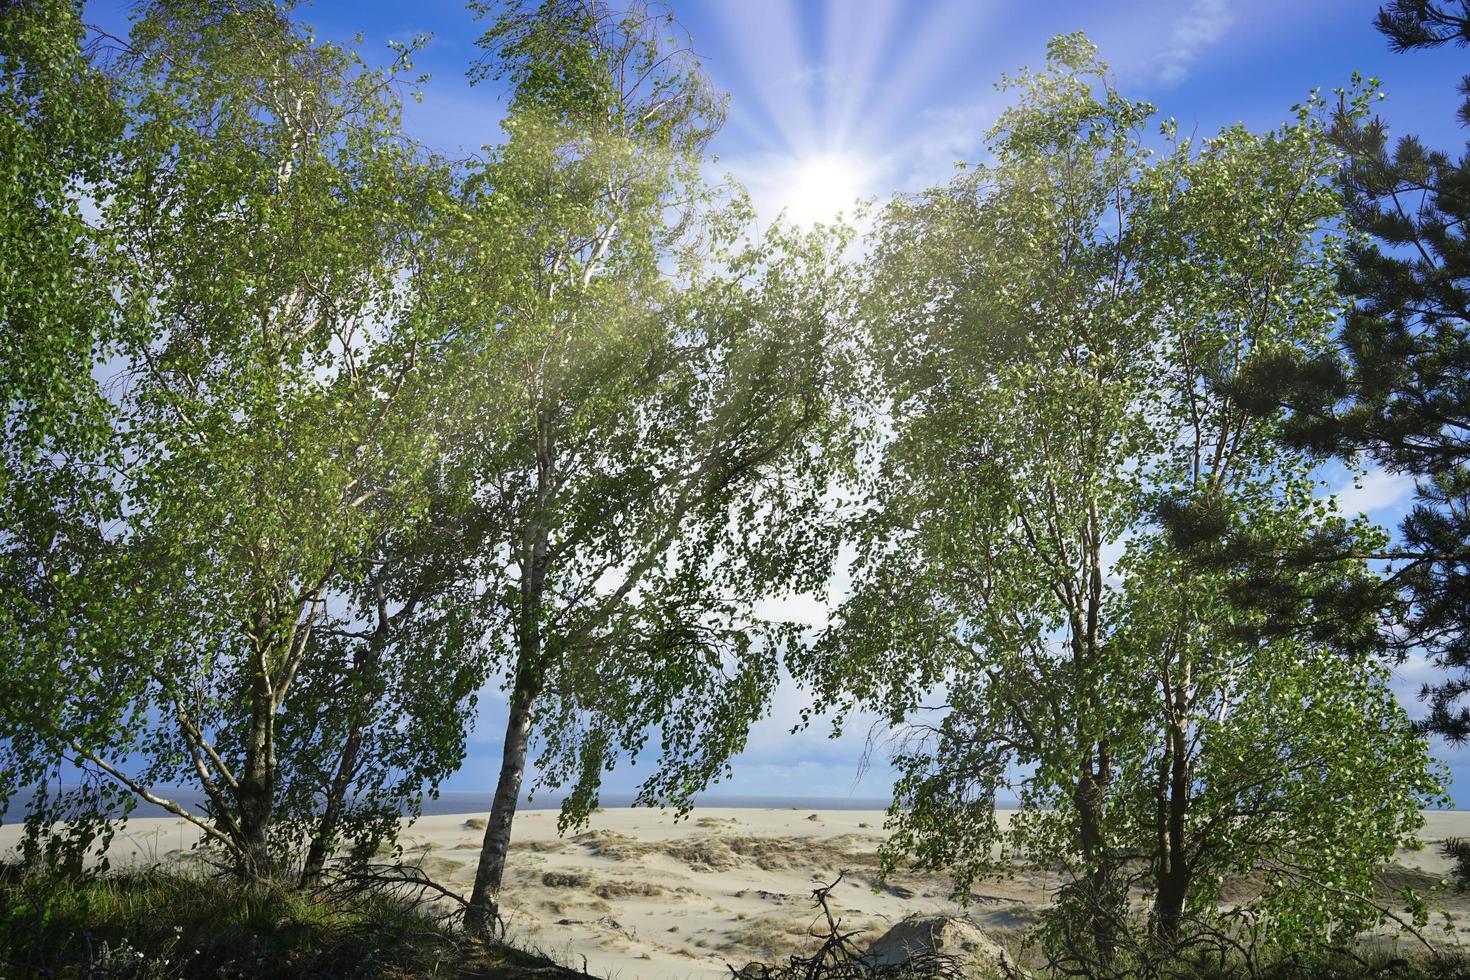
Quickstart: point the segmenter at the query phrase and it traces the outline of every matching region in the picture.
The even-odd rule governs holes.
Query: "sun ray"
[[[760,213],[767,218],[782,210],[799,225],[830,220],[839,211],[851,211],[854,200],[897,188],[880,186],[880,178],[896,177],[892,133],[910,129],[901,116],[911,111],[920,93],[956,66],[991,13],[991,4],[964,0],[940,0],[912,6],[900,0],[832,0],[808,6],[809,0],[750,0],[740,3],[713,2],[710,8],[732,45],[722,75],[739,78],[743,95],[730,120],[745,148],[725,163],[749,189]]]
[[[879,68],[897,31],[896,21],[900,6],[897,0],[876,0],[860,15],[855,14],[854,5],[846,0],[828,0],[826,8],[826,58],[829,65],[835,66],[839,84],[829,85],[824,92],[829,141],[842,146],[851,136],[855,122],[879,85]]]
[[[789,0],[743,0],[739,3],[715,3],[712,8],[725,27],[725,35],[738,41],[732,50],[747,85],[746,102],[755,102],[776,132],[765,134],[772,145],[798,146],[810,140],[817,127],[816,113],[806,92],[797,85],[799,74],[807,65],[799,19]]]
[[[968,0],[950,0],[946,2],[923,5],[924,15],[915,17],[904,43],[896,52],[897,59],[885,67],[882,85],[874,88],[882,95],[863,107],[861,117],[865,131],[871,133],[888,133],[901,114],[910,112],[921,99],[921,94],[946,70],[954,66],[967,46],[973,46],[982,27],[992,12],[990,5],[973,3]]]

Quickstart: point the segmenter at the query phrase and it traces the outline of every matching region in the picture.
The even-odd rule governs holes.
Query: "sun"
[[[857,158],[847,153],[829,152],[794,158],[783,170],[774,189],[789,221],[808,227],[818,223],[830,223],[841,213],[851,216],[856,202],[870,192],[868,168]]]

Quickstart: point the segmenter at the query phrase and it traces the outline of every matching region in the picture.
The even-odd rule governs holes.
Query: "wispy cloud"
[[[1392,474],[1376,467],[1356,479],[1351,479],[1335,491],[1339,510],[1348,516],[1362,513],[1371,515],[1376,512],[1405,505],[1414,492],[1415,482],[1412,476],[1404,474]]]
[[[848,80],[844,73],[830,66],[813,64],[800,67],[791,75],[791,82],[801,89],[808,91],[816,91],[848,84]]]
[[[1203,50],[1221,38],[1233,19],[1227,0],[1196,0],[1175,25],[1158,60],[1158,81],[1165,85],[1174,85],[1184,81]]]
[[[917,123],[905,137],[890,164],[890,170],[899,178],[893,190],[916,191],[946,184],[955,176],[957,163],[973,164],[984,161],[985,134],[995,122],[1007,101],[1003,93],[992,92],[968,104],[927,108],[918,113]]]

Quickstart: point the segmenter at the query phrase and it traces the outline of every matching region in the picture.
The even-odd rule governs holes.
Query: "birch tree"
[[[538,786],[569,789],[561,826],[576,825],[596,804],[601,774],[619,758],[658,744],[656,768],[639,789],[638,801],[688,807],[694,792],[723,776],[776,681],[778,649],[792,629],[754,616],[755,601],[773,591],[814,585],[832,555],[818,517],[843,425],[831,394],[840,377],[835,247],[824,238],[776,231],[748,240],[749,208],[739,201],[713,208],[700,176],[706,145],[725,109],[665,14],[640,5],[623,14],[591,0],[505,6],[482,41],[491,55],[483,68],[513,85],[506,141],[479,175],[474,203],[481,280],[502,284],[482,316],[493,391],[515,393],[511,400],[473,409],[472,504],[460,520],[475,530],[464,564],[466,601],[478,607],[486,659],[505,682],[510,704],[501,765],[471,900],[471,926],[482,929],[494,912],[515,812],[535,740]]]
[[[1065,884],[1041,931],[1052,965],[1088,976],[1135,975],[1175,964],[1186,945],[1224,936],[1221,886],[1234,875],[1261,874],[1265,893],[1235,910],[1248,924],[1241,941],[1266,933],[1289,948],[1364,929],[1383,913],[1371,896],[1372,871],[1418,828],[1420,805],[1440,798],[1424,745],[1395,701],[1372,645],[1374,607],[1360,603],[1352,622],[1323,623],[1306,603],[1248,616],[1227,597],[1254,584],[1244,570],[1203,563],[1168,545],[1160,512],[1191,500],[1223,523],[1297,543],[1314,529],[1369,551],[1375,534],[1315,499],[1307,461],[1278,451],[1271,419],[1252,418],[1213,384],[1262,348],[1322,344],[1340,304],[1332,289],[1337,243],[1326,231],[1339,206],[1326,180],[1333,162],[1311,104],[1280,130],[1258,135],[1235,126],[1196,144],[1163,123],[1156,157],[1143,130],[1154,109],[1122,98],[1083,37],[1055,38],[1046,69],[1007,80],[1017,99],[989,135],[993,163],[965,170],[953,183],[892,204],[879,227],[863,319],[892,435],[876,445],[868,513],[858,525],[854,591],[813,653],[795,664],[819,690],[819,705],[884,709],[902,733],[887,859],[952,870],[959,898],[978,877],[1007,874],[1018,861],[1063,869]],[[1371,579],[1361,562],[1333,570],[1340,593],[1362,592]],[[996,818],[997,801],[1013,794],[1020,808],[1007,826]],[[1287,638],[1272,617],[1289,617],[1302,627]],[[1129,900],[1138,889],[1149,899],[1143,914]],[[938,713],[920,709],[940,689]]]
[[[286,8],[264,3],[199,4],[162,1],[141,7],[129,38],[113,40],[108,72],[125,112],[126,126],[107,168],[95,176],[100,226],[106,233],[106,314],[115,340],[90,348],[110,375],[108,427],[102,445],[67,463],[103,474],[109,493],[88,529],[101,551],[86,564],[87,596],[70,587],[67,570],[34,563],[36,593],[68,592],[72,604],[30,605],[45,629],[7,630],[6,642],[20,654],[4,667],[5,681],[35,692],[34,701],[6,701],[6,768],[26,783],[82,782],[60,800],[41,794],[29,817],[35,841],[45,837],[55,816],[105,814],[111,796],[136,796],[190,821],[244,876],[269,877],[292,850],[316,800],[293,788],[281,767],[332,749],[308,721],[324,708],[300,698],[337,696],[322,674],[343,674],[317,632],[339,616],[328,606],[381,537],[411,521],[437,448],[431,428],[448,328],[424,302],[434,214],[451,201],[445,169],[419,155],[399,131],[394,76],[407,69],[408,48],[388,74],[367,69],[351,50],[315,41]],[[157,787],[196,785],[208,801],[201,811],[184,805]],[[87,844],[89,824],[72,824]]]

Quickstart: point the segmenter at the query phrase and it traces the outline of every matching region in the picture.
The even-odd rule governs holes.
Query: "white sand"
[[[567,838],[557,837],[555,810],[526,810],[518,814],[502,900],[511,939],[577,967],[584,961],[594,975],[633,978],[723,977],[752,959],[770,960],[802,945],[817,920],[810,893],[846,868],[848,876],[834,894],[833,906],[846,928],[861,930],[873,938],[913,911],[960,911],[949,899],[946,879],[899,874],[881,891],[874,890],[874,852],[884,833],[882,812],[801,810],[701,808],[680,822],[670,812],[622,808],[595,813],[587,832]],[[469,891],[482,834],[466,824],[469,814],[423,817],[402,836],[406,861],[419,863],[437,881]],[[1013,879],[977,887],[967,914],[999,939],[1030,925],[1055,883],[1043,875],[1020,873]],[[174,860],[197,841],[198,832],[180,820],[151,818],[131,820],[112,848],[113,865]],[[1399,855],[1399,864],[1437,877],[1449,871],[1435,844],[1448,836],[1470,836],[1470,813],[1427,813],[1424,850]],[[19,827],[0,826],[0,852],[11,850],[19,835]],[[1450,894],[1447,903],[1463,914],[1467,902]]]

